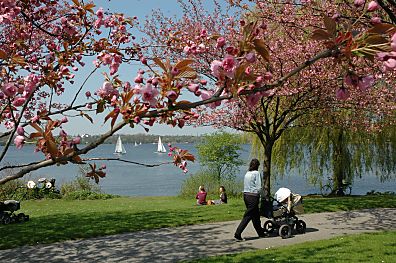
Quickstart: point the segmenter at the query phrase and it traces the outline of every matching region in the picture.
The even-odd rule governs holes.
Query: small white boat
[[[163,143],[162,142],[160,137],[159,136],[157,147],[157,152],[160,153],[165,153],[167,152]]]
[[[137,143],[136,140],[134,145],[135,147],[139,145]]]
[[[117,142],[115,148],[114,154],[121,155],[126,154],[126,152],[125,148],[122,143],[120,136],[118,136]]]

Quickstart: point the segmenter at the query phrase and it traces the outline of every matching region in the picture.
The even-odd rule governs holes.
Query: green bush
[[[110,199],[119,196],[97,192],[92,192],[88,190],[79,190],[77,191],[71,192],[64,196],[65,199],[70,200],[101,200]]]
[[[43,199],[41,198],[56,199],[60,199],[61,197],[60,193],[54,188],[49,189],[44,187],[35,187],[31,189],[27,188],[27,183],[21,180],[14,180],[6,183],[0,186],[0,200],[4,200],[11,199],[20,200]]]
[[[100,187],[88,178],[82,175],[77,177],[76,178],[76,179],[70,182],[62,184],[60,191],[63,196],[65,196],[69,195],[74,192],[78,192],[82,191],[89,192],[93,192],[97,193],[101,192]]]
[[[200,185],[204,185],[206,190],[208,194],[208,199],[217,199],[219,195],[219,188],[222,184],[225,187],[227,195],[230,197],[241,197],[241,192],[243,188],[243,182],[239,181],[234,178],[221,179],[220,183],[216,178],[216,177],[211,170],[201,170],[185,180],[181,187],[180,196],[185,197],[195,197],[196,194]]]
[[[21,200],[19,199],[17,195],[16,190],[22,187],[24,187],[27,185],[21,180],[13,180],[1,185],[0,186],[0,200],[15,199]]]
[[[100,187],[88,178],[81,174],[80,176],[76,177],[76,179],[70,182],[62,184],[60,192],[64,198],[70,200],[89,200],[104,199],[108,199],[113,198],[119,196],[108,194],[102,193]]]

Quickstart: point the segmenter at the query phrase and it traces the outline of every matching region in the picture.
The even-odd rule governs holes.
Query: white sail
[[[119,136],[117,140],[117,141],[114,154],[126,154],[126,151],[122,143],[120,136]]]
[[[139,145],[137,143],[136,140],[134,145],[137,146]]]
[[[166,150],[162,142],[161,143],[161,138],[159,137],[158,141],[157,152],[161,153],[165,153],[166,151]]]

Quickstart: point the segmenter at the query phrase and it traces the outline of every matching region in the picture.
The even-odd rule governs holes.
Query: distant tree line
[[[124,134],[114,135],[108,138],[105,142],[107,144],[115,144],[118,136],[121,136],[123,143],[129,143],[134,144],[135,142],[139,144],[157,143],[159,136],[161,136],[161,139],[164,144],[172,143],[170,144],[194,143],[200,143],[204,141],[205,136],[182,135],[152,135],[142,133],[138,134],[134,134],[132,135],[128,134]],[[81,137],[81,143],[85,144],[90,143],[98,139],[99,135],[94,135],[84,134],[82,135],[77,135]],[[240,134],[236,134],[236,138],[237,137],[245,143],[250,143],[245,140],[247,139],[242,139],[242,136]],[[4,145],[6,141],[4,138],[0,138],[0,145]],[[36,142],[27,140],[26,143],[34,143]]]
[[[123,143],[127,143],[134,144],[135,142],[139,144],[142,143],[142,144],[153,143],[157,143],[159,135],[137,134],[130,135],[128,134],[120,134],[118,135],[114,135],[108,138],[104,143],[111,144],[115,144],[118,136],[121,136]],[[161,139],[164,144],[168,144],[169,143],[173,144],[188,143],[196,143],[201,142],[202,138],[201,136],[181,135],[164,135],[166,136],[161,135]],[[81,135],[82,139],[82,143],[89,143],[96,140],[100,135]]]

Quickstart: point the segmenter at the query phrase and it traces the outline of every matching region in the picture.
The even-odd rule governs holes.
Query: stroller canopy
[[[279,188],[277,192],[275,193],[274,197],[278,202],[282,202],[286,200],[291,194],[291,190],[287,188]]]

